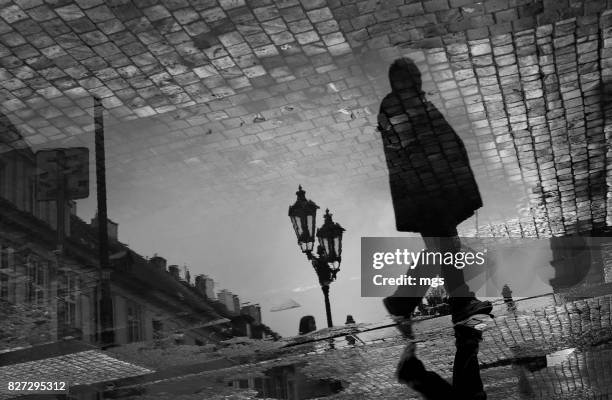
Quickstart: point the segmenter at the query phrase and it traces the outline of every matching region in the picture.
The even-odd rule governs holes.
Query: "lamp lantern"
[[[300,185],[296,193],[297,197],[296,202],[290,206],[288,214],[290,218],[300,247],[303,253],[311,253],[314,247],[315,235],[316,213],[319,206],[312,201],[305,198],[305,192]]]

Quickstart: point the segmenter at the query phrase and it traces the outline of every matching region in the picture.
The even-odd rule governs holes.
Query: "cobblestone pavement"
[[[600,0],[525,1],[521,0],[425,0],[421,1],[313,0],[102,1],[98,0],[62,1],[21,0],[3,1],[0,10],[1,98],[0,109],[25,137],[9,143],[9,147],[86,145],[90,139],[90,95],[99,96],[106,110],[109,183],[114,191],[145,184],[156,184],[160,193],[181,193],[181,203],[224,209],[228,201],[244,205],[256,198],[271,201],[287,188],[294,189],[296,175],[307,186],[328,182],[335,197],[345,202],[347,191],[338,182],[371,189],[386,176],[382,151],[375,128],[375,113],[387,87],[386,74],[389,63],[401,55],[409,55],[417,62],[432,93],[430,98],[463,137],[476,176],[494,183],[500,199],[522,189],[508,182],[525,182],[533,191],[536,220],[528,213],[508,222],[512,229],[562,234],[597,228],[612,218],[604,191],[585,188],[605,185],[609,117],[601,105],[599,84],[610,80],[612,2]],[[117,219],[151,212],[145,207],[125,206],[114,213]],[[204,196],[189,189],[204,186],[219,196]]]
[[[566,303],[561,306],[550,305],[532,310],[520,307],[518,313],[496,316],[490,329],[485,332],[480,355],[483,381],[490,399],[607,399],[612,393],[612,341],[611,316],[612,295]],[[293,390],[307,391],[308,398],[322,397],[337,399],[397,399],[416,398],[409,388],[396,383],[394,376],[395,364],[406,342],[391,328],[384,328],[353,336],[344,336],[302,344],[279,350],[265,360],[212,371],[190,374],[137,386],[119,388],[108,394],[117,397],[135,397],[142,399],[182,398],[187,399],[248,399],[265,397],[264,393],[271,393],[269,398],[277,398]],[[454,343],[450,321],[446,316],[416,323],[417,345],[418,353],[428,368],[436,371],[447,378],[451,375],[454,352]]]
[[[101,381],[108,381],[127,376],[143,375],[154,371],[113,358],[108,355],[96,350],[88,350],[75,353],[9,365],[0,367],[0,374],[2,385],[0,389],[0,399],[8,399],[13,397],[8,389],[6,382],[36,382],[41,381],[68,382],[72,385],[85,385]]]

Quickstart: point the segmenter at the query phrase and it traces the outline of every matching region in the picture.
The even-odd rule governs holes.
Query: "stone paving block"
[[[323,8],[315,9],[314,9],[306,13],[311,22],[316,24],[317,23],[334,18],[330,9],[326,7]]]

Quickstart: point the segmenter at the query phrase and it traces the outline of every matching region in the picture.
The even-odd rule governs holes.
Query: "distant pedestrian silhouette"
[[[516,305],[512,297],[512,292],[510,288],[506,283],[502,288],[502,292],[501,293],[505,304],[506,304],[508,312],[515,312],[516,310]]]

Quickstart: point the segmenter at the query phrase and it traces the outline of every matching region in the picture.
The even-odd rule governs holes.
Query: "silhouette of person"
[[[355,325],[356,323],[352,315],[348,314],[346,317],[345,325]],[[351,345],[355,345],[356,341],[355,336],[351,335],[346,335],[345,338],[348,344]]]
[[[512,312],[516,311],[516,306],[512,297],[512,292],[508,284],[505,284],[502,289],[502,292],[501,292],[504,302],[507,306],[508,311]]]
[[[308,316],[304,316],[300,319],[299,328],[299,334],[301,335],[309,333],[317,330],[315,320],[313,316],[309,315]]]
[[[421,84],[421,75],[417,66],[409,58],[400,58],[393,62],[389,70],[391,91],[382,101],[378,117],[378,129],[382,135],[397,231],[421,233],[428,251],[453,252],[461,251],[461,244],[457,236],[457,226],[471,216],[483,205],[463,142],[434,105],[426,100]],[[398,369],[398,378],[430,399],[445,398],[486,398],[481,381],[477,357],[478,345],[483,333],[471,326],[471,322],[480,320],[474,316],[491,313],[491,303],[477,300],[465,283],[463,271],[453,266],[442,266],[441,272],[449,299],[451,315],[454,324],[457,350],[455,360],[452,387],[436,374],[425,370],[422,363],[415,357],[413,344],[409,344],[403,354]],[[410,316],[421,301],[428,287],[401,286],[393,295],[384,299],[385,308],[398,320],[398,326],[405,336],[411,337]]]

